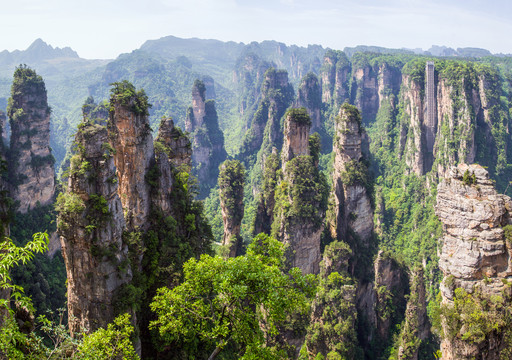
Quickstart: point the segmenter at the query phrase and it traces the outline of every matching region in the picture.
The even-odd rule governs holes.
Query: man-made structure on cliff
[[[435,73],[434,62],[428,61],[426,64],[426,70],[425,68],[426,76],[425,94],[426,98],[426,114],[425,118],[426,136],[426,145],[428,153],[433,153],[435,137],[435,132],[437,128],[436,116],[437,114],[436,100],[435,89]],[[431,165],[427,167],[431,169]]]

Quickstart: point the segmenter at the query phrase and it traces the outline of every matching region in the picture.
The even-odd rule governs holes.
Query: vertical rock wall
[[[481,358],[490,359],[499,359],[503,346],[510,346],[504,336],[507,324],[500,323],[505,319],[507,309],[497,304],[495,296],[510,298],[508,280],[512,275],[512,269],[510,239],[506,232],[506,226],[512,224],[510,213],[512,209],[512,200],[507,196],[496,193],[487,171],[479,165],[460,164],[450,170],[449,177],[441,181],[438,187],[436,213],[443,224],[444,234],[440,244],[440,255],[439,266],[444,276],[441,286],[442,304],[447,310],[442,318],[444,334],[441,345],[444,360]],[[461,300],[468,304],[474,304],[470,310],[474,315],[466,314],[467,308],[461,307]],[[475,320],[474,313],[482,318],[483,324]],[[458,305],[454,313],[449,311]],[[491,311],[488,306],[496,306]],[[488,323],[491,329],[485,330]]]
[[[12,197],[19,202],[18,211],[24,213],[38,204],[47,205],[53,200],[54,192],[54,159],[51,153],[50,145],[50,116],[51,110],[48,105],[46,88],[43,80],[34,70],[20,65],[15,72],[8,109],[8,114],[11,126],[10,154],[8,163]]]
[[[242,239],[240,236],[241,223],[244,215],[244,194],[245,170],[242,164],[236,160],[227,160],[220,166],[220,170],[218,182],[221,208],[224,227],[224,231],[222,244],[228,248],[228,256],[232,257],[237,256],[242,254]]]
[[[119,184],[119,193],[123,207],[128,228],[132,230],[139,228],[146,228],[148,224],[147,219],[150,209],[149,186],[144,178],[149,170],[154,157],[153,141],[147,111],[137,110],[137,105],[146,94],[124,96],[123,89],[117,92],[113,93],[111,97],[111,112],[108,127],[110,142],[116,150],[114,158]]]
[[[125,223],[121,200],[118,194],[118,185],[112,150],[109,144],[106,128],[95,124],[83,123],[76,135],[75,141],[80,151],[71,160],[70,172],[67,191],[59,195],[57,206],[59,212],[58,223],[58,231],[61,237],[61,244],[67,272],[68,288],[68,309],[70,317],[69,325],[72,336],[84,330],[88,332],[93,331],[112,322],[116,314],[114,298],[121,286],[131,281],[132,275],[128,260],[128,250],[122,239]]]

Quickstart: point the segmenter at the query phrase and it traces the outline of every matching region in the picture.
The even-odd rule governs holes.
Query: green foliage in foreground
[[[12,283],[12,280],[10,276],[10,270],[14,267],[20,264],[24,264],[33,259],[35,253],[41,253],[47,250],[49,242],[47,233],[37,233],[33,235],[33,240],[29,242],[23,247],[18,247],[9,238],[4,238],[0,243],[0,254],[3,254],[0,258],[0,291],[8,293],[16,301],[19,306],[24,307],[32,311],[33,309],[31,302],[29,298],[23,295],[23,288]],[[0,308],[9,309],[9,299],[2,298],[0,301]]]
[[[287,274],[283,272],[285,246],[273,238],[260,233],[249,246],[246,255],[227,259],[205,255],[201,256],[200,260],[190,259],[184,266],[185,281],[174,289],[161,288],[150,307],[157,313],[158,319],[151,323],[151,327],[158,330],[167,343],[179,340],[192,343],[198,338],[206,343],[212,353],[211,360],[227,346],[235,348],[241,359],[282,359],[285,355],[282,349],[272,345],[268,341],[278,334],[278,329],[287,319],[287,314],[297,313],[304,314],[308,312],[310,299],[314,296],[316,289],[316,280],[314,275],[303,276],[298,268],[294,268]]]
[[[66,359],[112,359],[135,360],[139,359],[133,347],[131,338],[135,330],[130,322],[130,316],[126,314],[120,316],[114,320],[113,324],[109,324],[107,329],[100,329],[93,333],[84,335],[81,340],[72,339],[61,321],[58,325],[40,315],[37,320],[41,331],[43,331],[51,341],[53,345],[47,346],[41,337],[34,332],[20,331],[20,319],[15,318],[15,311],[11,309],[11,301],[17,310],[26,313],[34,311],[30,298],[24,295],[23,287],[13,284],[9,274],[17,266],[28,262],[33,259],[34,254],[45,252],[48,248],[48,233],[35,233],[32,241],[21,247],[17,247],[9,238],[3,238],[0,244],[0,291],[4,298],[0,299],[0,359]],[[22,324],[26,328],[32,327],[31,320],[26,320],[27,324]]]

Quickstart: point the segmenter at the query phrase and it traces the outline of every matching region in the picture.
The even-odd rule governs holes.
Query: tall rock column
[[[316,75],[312,73],[308,73],[301,81],[298,91],[298,96],[296,102],[296,107],[305,107],[310,115],[312,124],[310,131],[313,132],[323,132],[323,125],[321,115],[322,101],[321,86]]]
[[[298,109],[292,109],[287,113],[284,126],[284,141],[282,151],[282,162],[283,164],[297,156],[304,155],[310,155],[309,148],[309,133],[311,126],[311,119],[305,107]]]
[[[294,137],[291,133],[285,136],[289,138],[288,149],[283,151],[283,163],[283,173],[275,192],[275,203],[273,215],[272,234],[289,245],[287,256],[289,267],[298,267],[305,273],[311,273],[318,274],[321,257],[320,246],[320,240],[323,229],[323,219],[327,205],[327,189],[326,180],[317,167],[317,159],[313,156],[307,155],[310,151],[300,150],[295,155],[292,149],[304,149],[308,146],[309,138],[300,136],[302,132],[296,132]],[[306,109],[290,109],[286,116],[285,129],[290,129],[296,125],[307,125],[304,130],[307,135],[309,131],[310,121]],[[311,153],[317,154],[320,149],[311,149]]]
[[[368,192],[366,187],[368,183],[368,170],[363,157],[361,147],[363,131],[361,124],[361,117],[356,107],[345,102],[341,107],[339,115],[336,120],[335,128],[336,134],[334,144],[335,157],[333,178],[334,212],[334,229],[333,237],[346,240],[352,248],[368,248],[373,231],[373,210]]]
[[[238,160],[226,160],[220,167],[220,171],[218,180],[220,200],[224,229],[223,241],[222,244],[228,248],[230,257],[241,255],[242,249],[242,239],[240,236],[240,230],[241,224],[244,214],[244,204],[243,200],[244,194],[245,170],[243,165]]]
[[[191,157],[192,153],[191,144],[186,135],[178,128],[174,126],[174,121],[170,118],[165,118],[161,120],[157,137],[154,142],[156,168],[158,169],[158,174],[153,170],[154,179],[150,179],[150,185],[153,185],[153,204],[166,215],[171,214],[172,206],[171,194],[173,187],[173,172],[177,169],[189,172],[191,165]]]
[[[217,113],[215,107],[215,101],[210,99],[206,100],[205,96],[206,88],[202,81],[196,80],[192,89],[192,106],[188,109],[186,121],[186,130],[191,132],[193,147],[192,159],[193,171],[197,177],[200,189],[199,197],[203,198],[207,196],[209,191],[215,184],[215,180],[218,175],[218,167],[225,159],[227,155],[224,146],[224,136],[219,127]]]
[[[268,154],[272,151],[272,147],[280,148],[282,144],[282,139],[281,118],[285,113],[287,108],[291,105],[294,95],[293,88],[288,79],[288,73],[284,70],[277,70],[273,68],[269,68],[265,73],[263,82],[261,88],[261,100],[255,113],[251,121],[250,127],[244,137],[240,153],[241,158],[253,158],[258,150],[263,149],[264,154]]]
[[[72,157],[67,190],[59,195],[56,208],[58,212],[58,231],[61,237],[61,245],[67,273],[67,286],[69,319],[69,325],[72,336],[84,330],[91,332],[112,322],[117,312],[127,310],[116,308],[115,299],[117,291],[131,280],[132,275],[128,259],[128,250],[122,239],[125,224],[114,162],[113,151],[108,142],[108,136],[106,128],[96,124],[82,123],[74,139],[80,152]]]
[[[449,177],[440,182],[438,189],[436,213],[443,224],[444,232],[441,244],[439,266],[444,276],[441,286],[443,335],[441,345],[444,360],[459,359],[500,359],[500,354],[510,354],[512,344],[504,336],[512,330],[509,321],[511,292],[509,280],[512,275],[512,251],[511,247],[512,233],[511,220],[512,201],[509,197],[497,193],[487,171],[479,165],[462,164],[452,168]]]
[[[128,228],[132,230],[139,228],[144,228],[148,225],[147,218],[150,210],[149,187],[146,181],[146,177],[154,157],[154,147],[148,117],[149,106],[147,97],[143,90],[137,91],[131,83],[124,81],[120,83],[115,83],[110,97],[111,111],[108,127],[110,142],[116,150],[114,157],[119,183],[119,193],[123,207]]]
[[[47,205],[52,201],[55,189],[54,178],[54,160],[50,147],[50,116],[51,110],[47,102],[47,94],[44,82],[41,76],[37,75],[35,71],[25,66],[19,66],[15,71],[7,112],[10,120],[11,130],[9,165],[9,174],[12,190],[12,195],[15,201],[19,201],[18,211],[24,213],[38,204]]]

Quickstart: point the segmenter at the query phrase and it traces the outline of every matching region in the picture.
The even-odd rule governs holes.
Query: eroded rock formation
[[[236,160],[226,160],[220,167],[220,171],[218,180],[220,201],[224,227],[224,231],[222,244],[228,249],[228,256],[234,257],[242,254],[242,239],[240,235],[240,230],[241,224],[244,214],[244,204],[243,200],[244,196],[245,170],[242,164]]]
[[[50,116],[51,110],[48,105],[46,88],[43,79],[33,70],[24,66],[20,66],[15,70],[8,111],[11,128],[10,153],[8,164],[12,198],[19,203],[18,211],[24,213],[38,204],[43,206],[51,203],[54,196],[54,160],[50,147]]]
[[[284,164],[297,156],[304,155],[310,155],[309,150],[309,132],[312,124],[311,122],[311,118],[305,108],[298,109],[292,109],[287,112],[284,124],[284,140],[281,154],[282,158],[282,163]]]
[[[485,331],[485,327],[479,329],[483,332],[474,337],[475,330],[470,330],[472,318],[464,313],[464,308],[458,308],[454,314],[448,310],[460,306],[462,300],[474,304],[484,319],[491,314],[482,303],[493,304],[492,296],[510,297],[508,283],[508,279],[512,276],[511,249],[506,226],[512,224],[510,213],[512,209],[512,200],[507,196],[496,193],[487,171],[479,165],[460,164],[450,170],[449,177],[441,181],[438,187],[436,213],[443,224],[444,233],[441,243],[439,266],[444,276],[441,286],[442,304],[448,309],[443,318],[444,336],[441,345],[443,359],[471,359],[475,358],[498,359],[503,346],[510,346],[503,338],[505,324],[500,324],[504,315],[502,306],[495,306],[498,317],[488,318],[484,323],[491,321],[498,331]],[[465,294],[471,294],[464,299]]]
[[[324,132],[321,113],[322,105],[321,85],[316,75],[312,73],[308,73],[301,81],[298,90],[298,96],[295,103],[296,107],[302,107],[306,108],[311,119],[311,132]]]
[[[241,156],[247,158],[255,154],[261,149],[266,153],[270,153],[273,146],[281,149],[282,141],[282,133],[280,121],[286,110],[290,105],[294,96],[292,85],[288,81],[288,73],[284,70],[277,70],[271,67],[265,73],[261,89],[261,100],[251,122],[250,128],[245,135],[240,153]]]
[[[110,120],[108,124],[109,137],[111,145],[116,149],[114,158],[119,184],[119,193],[123,207],[128,228],[132,230],[139,228],[145,229],[148,224],[147,219],[150,208],[149,186],[144,178],[149,170],[154,157],[153,141],[148,116],[147,96],[143,92],[136,93],[133,85],[126,83],[120,83],[112,90]]]
[[[128,260],[128,248],[123,242],[122,237],[125,226],[122,204],[118,191],[118,184],[112,149],[109,144],[107,130],[104,126],[83,122],[74,139],[80,150],[71,160],[70,172],[67,191],[59,195],[57,206],[59,212],[58,223],[58,231],[61,237],[62,251],[66,265],[68,286],[68,309],[70,317],[69,326],[72,335],[85,331],[93,331],[112,322],[116,313],[114,298],[121,286],[131,281],[132,275]]]
[[[353,249],[368,249],[373,231],[373,210],[369,195],[366,187],[368,183],[368,172],[362,152],[362,140],[363,130],[361,126],[361,119],[358,109],[346,103],[341,106],[335,126],[336,134],[334,145],[335,156],[333,177],[334,181],[333,189],[334,203],[334,211],[333,238],[345,239]]]
[[[361,351],[358,347],[357,331],[356,287],[349,275],[349,260],[352,252],[346,243],[335,241],[326,246],[320,266],[320,279],[319,290],[312,305],[310,322],[305,339],[304,347],[307,352],[309,359],[314,359],[320,354],[325,357],[337,355],[341,358],[352,359],[359,358]]]
[[[292,109],[287,112],[285,129],[290,129],[298,124],[302,130],[288,134],[289,140],[288,150],[283,152],[283,172],[281,182],[276,188],[275,195],[275,204],[273,214],[272,234],[289,245],[287,259],[290,267],[298,267],[305,273],[318,273],[321,258],[320,243],[323,226],[322,222],[327,204],[327,187],[325,179],[318,169],[317,159],[310,155],[300,155],[293,153],[302,151],[309,140],[300,135],[309,134],[310,119],[305,109]],[[318,153],[318,148],[311,153]]]
[[[188,108],[186,123],[186,130],[191,132],[192,142],[193,146],[192,161],[194,172],[197,177],[200,189],[199,196],[201,198],[207,196],[209,189],[214,186],[218,173],[218,167],[227,155],[224,146],[224,136],[219,127],[217,114],[214,100],[205,100],[206,87],[202,81],[196,80],[192,89],[192,107]]]

